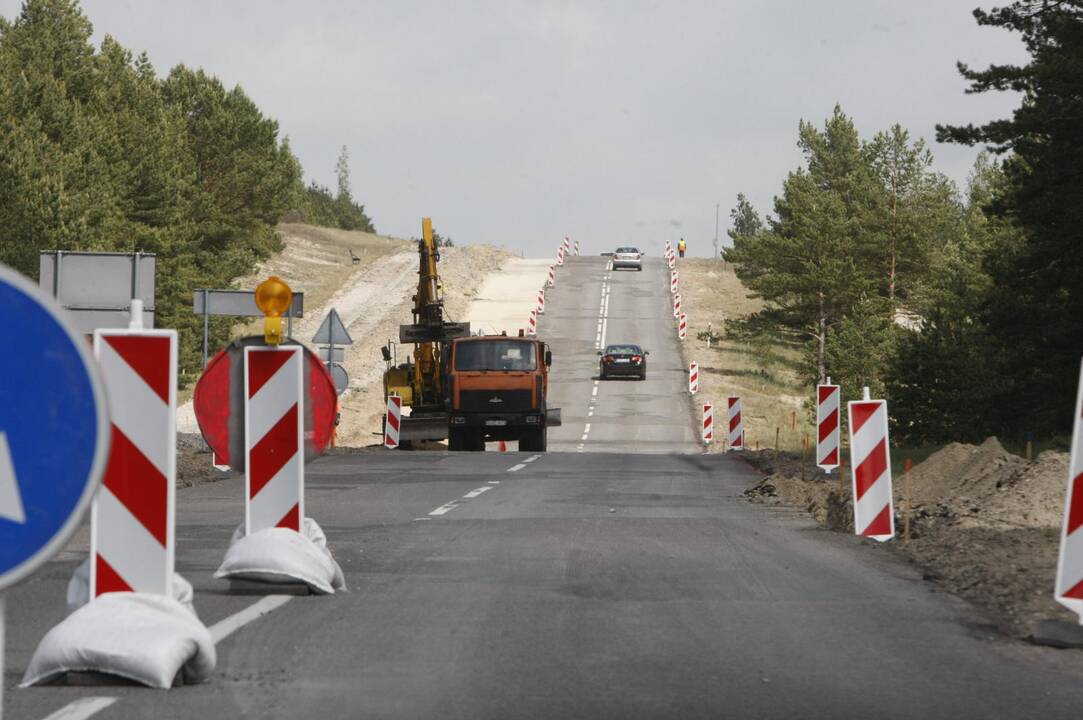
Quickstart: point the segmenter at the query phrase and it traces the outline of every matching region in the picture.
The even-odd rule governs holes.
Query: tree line
[[[975,10],[977,23],[1019,31],[1031,57],[1025,66],[995,65],[981,71],[958,65],[974,93],[1014,89],[1025,97],[1013,116],[981,126],[937,126],[938,141],[984,146],[963,189],[935,170],[929,148],[898,125],[862,139],[853,121],[838,106],[821,128],[801,121],[797,137],[805,162],[786,177],[771,214],[762,217],[741,194],[731,215],[733,246],[724,253],[748,288],[766,301],[764,309],[752,317],[729,321],[726,330],[736,334],[766,334],[796,343],[804,351],[804,374],[809,382],[834,378],[853,399],[863,385],[888,398],[896,437],[902,441],[978,440],[985,436],[1066,435],[1071,425],[1083,340],[1083,246],[1077,238],[1083,214],[1083,0],[1055,2],[1024,1],[990,11]]]
[[[194,288],[226,286],[281,246],[274,227],[283,219],[372,231],[372,222],[350,194],[346,148],[340,158],[338,196],[317,185],[303,186],[301,166],[274,120],[265,116],[240,87],[228,89],[212,74],[179,65],[160,78],[146,54],[135,55],[108,35],[97,49],[91,42],[92,27],[76,0],[27,0],[16,19],[0,19],[0,261],[36,279],[40,252],[54,250],[145,252],[158,254],[156,325],[179,329],[182,372],[199,372],[202,322],[190,312]],[[216,346],[228,340],[230,322],[216,318],[211,327]]]

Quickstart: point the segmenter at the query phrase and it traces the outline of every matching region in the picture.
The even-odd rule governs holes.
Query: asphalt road
[[[1037,648],[997,637],[965,603],[937,591],[881,545],[818,529],[803,513],[748,504],[740,494],[758,479],[738,458],[696,453],[676,342],[665,304],[665,275],[660,266],[611,277],[608,338],[639,340],[653,352],[648,382],[602,383],[594,396],[594,348],[605,267],[599,260],[570,261],[549,301],[542,329],[555,348],[554,393],[565,413],[565,426],[552,436],[550,454],[360,452],[326,457],[308,467],[307,513],[322,523],[351,591],[327,597],[296,597],[220,642],[218,668],[210,682],[165,692],[125,686],[13,689],[40,637],[62,617],[66,579],[85,551],[83,537],[8,598],[7,717],[38,719],[85,698],[114,698],[95,718],[794,718],[1076,718],[1083,698],[1083,656]],[[242,480],[232,479],[178,491],[177,567],[196,587],[196,606],[208,626],[240,611],[258,599],[227,594],[225,583],[210,579],[242,514]]]

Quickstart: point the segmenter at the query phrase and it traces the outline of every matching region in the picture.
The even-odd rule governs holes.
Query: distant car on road
[[[636,247],[620,247],[616,251],[613,257],[613,269],[627,268],[634,269],[638,271],[642,271],[642,254]]]
[[[599,351],[599,378],[603,380],[618,376],[633,376],[645,381],[647,366],[646,357],[649,353],[636,344],[610,344],[605,347],[604,351]]]

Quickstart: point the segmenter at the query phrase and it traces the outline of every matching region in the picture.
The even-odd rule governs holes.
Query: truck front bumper
[[[503,429],[525,429],[543,427],[555,427],[561,425],[561,413],[559,408],[549,408],[545,414],[531,413],[456,413],[452,412],[449,417],[449,427],[454,428],[469,428],[474,429],[485,428],[496,434]]]

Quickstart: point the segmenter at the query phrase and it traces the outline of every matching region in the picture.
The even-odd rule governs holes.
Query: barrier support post
[[[904,519],[904,546],[908,545],[910,538],[911,499],[910,484],[910,474],[913,464],[911,458],[907,458],[904,463],[904,500],[905,504]]]

